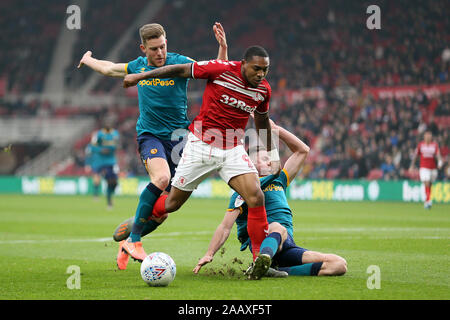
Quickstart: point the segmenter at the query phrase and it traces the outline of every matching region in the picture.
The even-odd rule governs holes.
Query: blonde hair
[[[143,26],[139,29],[139,33],[141,40],[142,44],[145,45],[145,42],[150,39],[154,39],[159,38],[162,34],[165,38],[166,34],[164,29],[160,24],[154,23],[150,24],[147,24]]]

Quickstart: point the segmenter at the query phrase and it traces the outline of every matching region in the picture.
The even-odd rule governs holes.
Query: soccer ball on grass
[[[176,274],[176,267],[175,263],[172,258],[168,255],[164,253],[160,252],[155,252],[148,255],[142,262],[140,270],[142,279],[150,286],[166,286],[170,284],[174,279]]]

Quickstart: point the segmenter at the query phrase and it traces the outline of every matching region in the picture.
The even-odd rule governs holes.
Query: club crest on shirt
[[[186,180],[185,179],[183,176],[180,176],[178,180],[179,181],[177,181],[180,186],[184,185]]]
[[[237,208],[243,205],[244,201],[245,202],[241,195],[238,195],[236,199],[234,204],[235,208]]]
[[[253,98],[253,100],[258,102],[260,101],[264,101],[265,99],[263,95],[259,93],[258,94],[257,92],[256,97]]]

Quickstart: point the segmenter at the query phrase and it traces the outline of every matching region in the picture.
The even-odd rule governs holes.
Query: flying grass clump
[[[245,263],[237,257],[232,258],[231,260],[224,260],[224,255],[226,251],[226,247],[222,247],[219,253],[219,260],[221,260],[219,264],[205,268],[205,274],[209,276],[221,276],[229,278],[244,279],[246,278],[245,275],[247,268],[243,267]]]

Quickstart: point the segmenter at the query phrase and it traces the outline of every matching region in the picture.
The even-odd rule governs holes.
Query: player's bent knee
[[[276,232],[280,233],[280,234],[282,237],[282,239],[286,239],[287,237],[287,232],[286,228],[279,223],[277,222],[271,222],[269,226],[269,233]]]
[[[164,175],[159,175],[155,177],[153,177],[152,182],[153,184],[161,190],[165,190],[168,186],[170,182],[170,176],[165,175],[163,174]]]
[[[276,222],[272,222],[271,224],[270,222],[269,228],[269,232],[281,232],[279,233],[283,232],[283,228],[285,231],[285,227],[283,227],[280,223]]]
[[[342,275],[346,273],[347,271],[347,263],[345,259],[341,257],[340,258],[339,256],[340,260],[339,275]]]
[[[345,274],[347,271],[347,263],[345,259],[339,256],[332,254],[327,254],[326,257],[326,261],[328,265],[329,271],[328,270],[329,275],[335,275],[337,276]]]
[[[335,267],[334,275],[340,276],[345,274],[347,271],[347,266],[345,262],[339,262]]]

